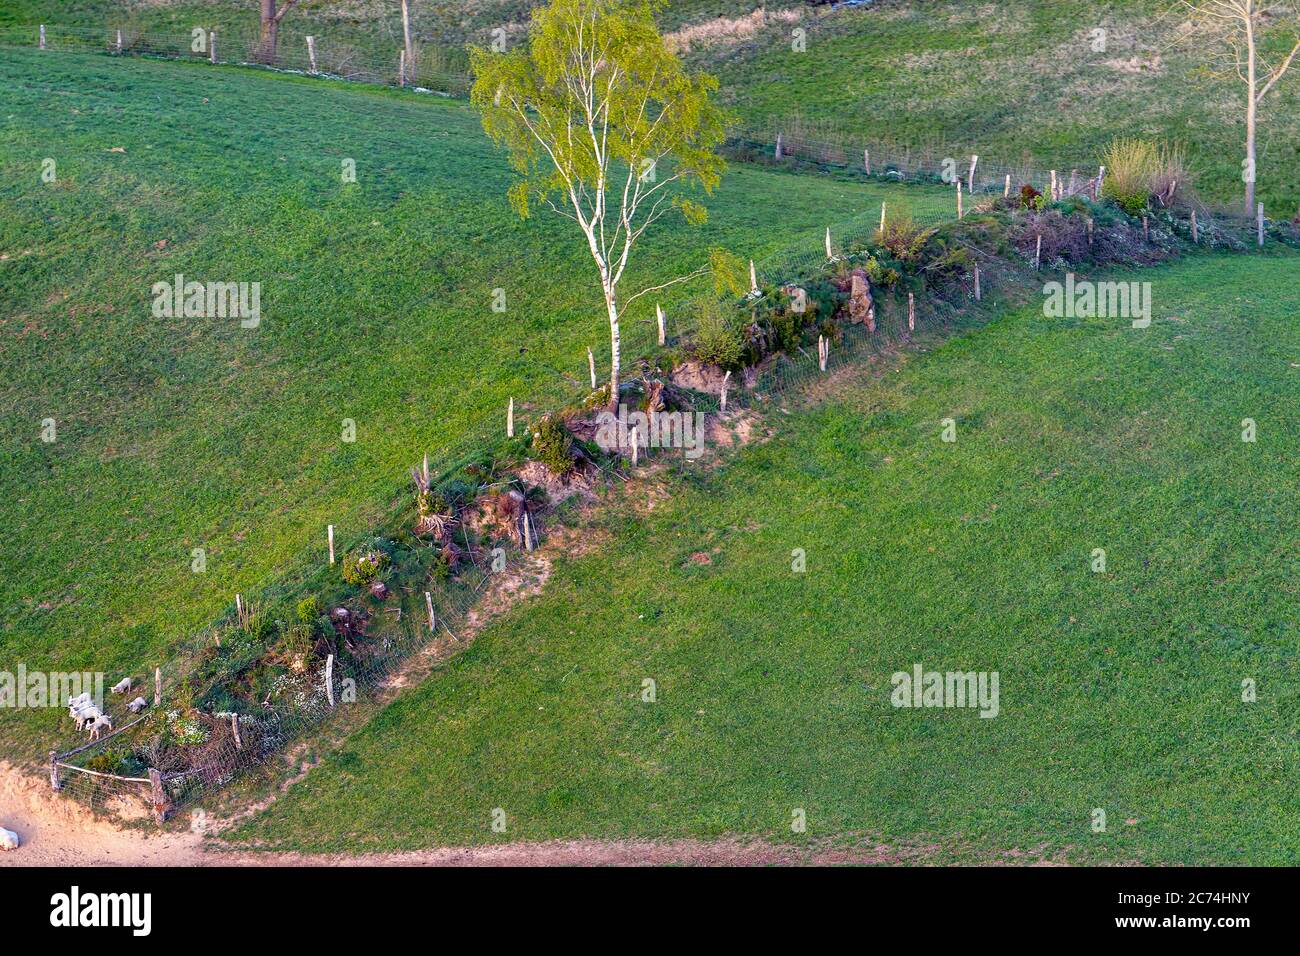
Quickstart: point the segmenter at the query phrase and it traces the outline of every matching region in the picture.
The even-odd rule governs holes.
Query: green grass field
[[[1105,145],[1116,135],[1163,138],[1183,142],[1205,198],[1220,202],[1240,199],[1244,88],[1238,80],[1209,76],[1200,51],[1174,43],[1180,18],[1162,16],[1174,5],[1168,0],[1032,0],[1011,4],[977,4],[962,0],[880,0],[872,6],[831,10],[795,2],[766,5],[774,19],[756,33],[738,33],[727,23],[749,15],[758,4],[744,0],[670,0],[659,19],[666,30],[713,23],[715,36],[694,40],[690,61],[719,75],[724,99],[748,125],[791,132],[794,117],[851,142],[866,140],[946,150],[959,159],[974,153],[997,165],[1025,163],[1095,170]],[[257,32],[254,0],[165,0],[127,7],[112,0],[16,0],[0,13],[0,25],[43,22],[107,29],[109,24],[182,36],[197,23],[244,43]],[[300,59],[305,34],[315,34],[321,47],[340,45],[376,62],[394,62],[401,34],[396,3],[327,0],[288,14],[282,25],[282,51]],[[438,0],[413,4],[415,37],[426,48],[429,68],[464,69],[460,47],[467,41],[486,43],[497,26],[521,41],[531,0],[485,0],[471,4]],[[1300,205],[1300,188],[1291,172],[1300,162],[1300,75],[1292,71],[1264,101],[1259,148],[1259,194],[1272,216],[1290,219]],[[1289,48],[1284,29],[1264,46],[1275,60]],[[806,31],[806,49],[792,50],[795,25]],[[1105,49],[1094,49],[1098,29],[1105,31]],[[799,12],[799,21],[785,22],[777,14]]]
[[[776,842],[885,840],[937,862],[1059,857],[1079,862],[1299,864],[1300,826],[1292,807],[1300,727],[1296,447],[1300,447],[1300,255],[1200,255],[1122,277],[1154,283],[1154,324],[1045,318],[1036,307],[1012,309],[978,332],[923,339],[886,374],[844,373],[814,398],[791,392],[765,421],[773,436],[727,455],[720,468],[676,468],[652,511],[588,515],[591,553],[559,558],[546,588],[385,708],[274,805],[227,835],[232,844],[317,851],[362,851],[559,838],[753,837]],[[372,529],[409,488],[406,468],[501,432],[511,396],[525,418],[584,392],[588,346],[605,370],[608,335],[588,254],[566,222],[548,215],[521,222],[504,199],[512,175],[463,101],[236,68],[0,47],[0,454],[0,667],[145,673],[244,595],[323,563],[327,523],[345,544]],[[791,114],[844,136],[951,145],[998,161],[1091,161],[1114,133],[1182,138],[1209,199],[1238,194],[1234,90],[1172,51],[1146,71],[1107,61],[1146,60],[1155,0],[1038,0],[1011,11],[947,0],[884,0],[874,7],[806,15],[808,52],[792,53],[784,27],[689,54],[722,77],[723,96],[746,123],[779,128]],[[667,227],[640,248],[634,287],[694,269],[716,245],[755,259],[820,248],[822,229],[891,207],[931,221],[952,211],[950,192],[737,165],[727,173],[704,228]],[[916,666],[1000,673],[1001,714],[891,708],[890,674]],[[151,285],[174,276],[262,283],[262,321],[153,318]],[[1300,202],[1286,171],[1300,158],[1300,76],[1270,99],[1262,140],[1261,194],[1276,217]],[[287,43],[309,30],[350,32],[367,51],[393,45],[393,6],[367,0],[290,15]],[[230,35],[253,15],[251,1],[132,4],[132,28],[183,32],[195,16]],[[522,16],[527,0],[425,6],[424,37],[448,43]],[[69,732],[65,711],[0,711],[0,758],[28,762]],[[98,0],[14,0],[0,23],[98,25],[123,8]],[[747,2],[689,0],[666,13],[668,27],[747,12]],[[1114,46],[1100,61],[1087,52],[1086,32],[1100,23]],[[648,342],[652,304],[624,335]],[[807,812],[807,836],[790,833],[793,810]],[[958,420],[958,441],[939,440],[945,418]],[[1106,573],[1089,569],[1093,549],[1106,549]],[[1257,442],[1240,440],[1244,418],[1258,422]],[[1093,809],[1106,810],[1107,832],[1091,831]],[[507,811],[507,831],[490,829],[494,808]],[[791,571],[792,550],[807,552],[807,571]],[[657,702],[641,701],[644,679],[657,682]],[[686,292],[663,299],[672,320]]]
[[[608,519],[610,547],[560,565],[544,594],[483,633],[469,650],[386,710],[271,808],[233,835],[268,847],[352,851],[577,837],[610,838],[749,835],[787,842],[794,808],[806,809],[809,840],[872,838],[927,847],[923,859],[993,860],[1011,849],[1087,862],[1296,864],[1300,830],[1289,798],[1297,768],[1297,584],[1295,451],[1300,435],[1297,257],[1203,257],[1130,276],[1153,284],[1155,323],[1143,332],[1122,321],[1050,319],[1031,308],[909,359],[897,374],[850,378],[824,403],[773,416],[778,432],[713,473],[684,473],[648,515]],[[896,710],[889,705],[891,672],[925,669],[999,671],[1001,714],[992,720],[961,710]],[[958,419],[957,442],[940,441],[941,419]],[[1241,441],[1241,419],[1258,421],[1257,443]],[[1093,548],[1107,550],[1106,574],[1089,569]],[[657,681],[657,703],[640,700],[645,677]],[[1107,811],[1107,832],[1091,832],[1093,809]],[[1258,701],[1242,703],[1243,679],[1257,681]],[[793,548],[806,549],[807,572],[792,572]],[[506,833],[489,829],[496,807],[507,811]]]
[[[323,555],[325,525],[335,524],[342,543],[370,530],[421,455],[465,444],[490,414],[495,435],[511,395],[524,410],[579,393],[589,345],[602,357],[609,342],[593,266],[558,216],[520,221],[504,200],[511,173],[465,104],[434,97],[192,64],[6,49],[0,67],[7,103],[0,138],[0,350],[7,372],[0,390],[0,435],[7,463],[0,478],[0,522],[4,527],[0,657],[39,666],[143,673],[244,594]],[[641,249],[636,282],[694,270],[714,244],[759,258],[794,241],[816,250],[825,225],[878,208],[882,199],[935,216],[950,206],[944,191],[865,185],[739,167],[727,175],[704,229],[668,225]],[[247,331],[235,320],[153,319],[151,286],[177,273],[201,280],[262,282],[262,325]],[[0,717],[34,747],[58,728],[58,712],[18,711]],[[207,572],[190,572],[194,548],[207,549]],[[343,159],[356,160],[357,183],[341,182]],[[45,418],[56,419],[57,442],[40,441]],[[342,442],[343,419],[356,421],[357,441]],[[505,289],[507,312],[492,312],[495,288]],[[46,157],[56,162],[54,183],[40,179]]]
[[[913,145],[938,144],[960,159],[975,153],[1000,164],[1029,160],[1041,167],[1095,169],[1112,136],[1154,137],[1183,142],[1201,190],[1210,200],[1239,201],[1244,137],[1244,83],[1205,75],[1205,63],[1198,53],[1173,44],[1180,18],[1159,19],[1174,5],[1163,0],[1041,0],[1012,4],[978,4],[956,0],[884,0],[875,7],[841,10],[815,21],[805,18],[806,51],[792,52],[789,25],[769,30],[756,39],[700,50],[698,59],[719,75],[728,101],[751,125],[789,129],[798,115],[814,131],[820,126],[852,142],[856,138]],[[1264,101],[1260,139],[1258,194],[1273,216],[1291,219],[1300,204],[1300,189],[1292,172],[1300,161],[1300,75],[1291,72]],[[1284,29],[1266,48],[1277,60],[1291,48]],[[1105,50],[1093,50],[1096,29],[1105,30]]]

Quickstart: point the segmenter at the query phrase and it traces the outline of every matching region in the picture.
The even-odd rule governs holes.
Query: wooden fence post
[[[633,426],[630,435],[632,459],[632,466],[637,467],[639,463],[639,434],[637,426]]]
[[[1263,248],[1265,240],[1265,227],[1264,204],[1262,201],[1257,204],[1257,224],[1258,246]]]
[[[406,52],[404,48],[399,52],[399,86],[406,87],[406,71],[407,67],[406,58]]]
[[[1058,198],[1058,180],[1057,171],[1054,169],[1050,171],[1050,197],[1052,201],[1056,201]]]
[[[242,740],[239,729],[238,715],[235,713],[231,713],[231,726],[237,750],[242,750]]]
[[[1011,184],[1011,175],[1008,173],[1005,178],[1004,191],[1004,198],[1008,198],[1010,194]]]
[[[597,390],[596,368],[595,370],[594,354],[589,346],[587,350],[588,354],[591,385],[593,391]]]
[[[1198,234],[1198,228],[1197,215],[1195,210],[1192,210],[1191,215],[1191,234],[1193,243],[1197,245],[1199,241]]]
[[[49,753],[49,770],[51,786],[54,791],[61,791],[61,785],[57,761],[57,751],[51,750]]]
[[[46,49],[46,34],[45,25],[41,24],[39,27],[39,49],[44,50]]]
[[[871,171],[869,149],[864,149],[864,169],[867,176],[871,176]]]
[[[1100,165],[1094,195],[1094,201],[1099,200],[1103,194],[1104,178],[1106,169],[1105,165]]]
[[[217,45],[216,47],[217,36],[216,31],[209,31],[209,60],[212,65],[216,65],[218,61],[217,56]]]
[[[956,180],[956,199],[957,217],[959,221],[964,218],[962,194],[962,184],[960,180]]]
[[[974,185],[974,180],[978,159],[978,155],[972,154],[969,170],[967,187],[969,192],[973,193]]]
[[[436,627],[436,620],[430,592],[424,592],[429,623],[431,633],[435,631]]]
[[[325,685],[328,703],[332,709],[335,705],[333,683],[333,676],[334,654],[328,655],[325,670]]]
[[[1040,271],[1041,261],[1042,235],[1040,234],[1037,238],[1036,244],[1035,265],[1035,270]]]
[[[783,158],[783,145],[781,133],[778,133],[776,139],[774,155],[774,158],[779,161]]]
[[[327,526],[328,533],[329,566],[333,566],[335,562],[334,533],[334,527],[332,524]]]
[[[314,75],[318,73],[315,45],[315,37],[310,35],[305,37],[308,52],[311,74]]]
[[[656,315],[658,330],[658,342],[660,346],[666,345],[666,332],[665,315],[660,305],[656,302]]]
[[[909,292],[908,297],[908,325],[909,333],[915,329],[915,325],[916,315],[914,293]]]
[[[154,701],[153,706],[156,708],[161,705],[161,667],[155,667],[154,694]]]
[[[123,43],[122,38],[122,32],[120,28],[116,30],[116,36],[115,51],[119,56],[122,52]]]
[[[828,226],[825,231],[825,237],[824,242],[826,255],[828,261],[832,261],[835,259],[832,248],[830,228]]]
[[[820,371],[826,372],[828,359],[828,344],[825,336],[819,334],[818,345],[818,359]]]
[[[1144,241],[1149,241],[1149,219],[1145,214],[1142,218],[1142,224],[1144,239]]]
[[[886,227],[886,203],[882,202],[881,210],[880,231],[883,233]]]
[[[508,404],[507,417],[507,438],[514,438],[514,404],[513,397],[511,397]]]
[[[721,387],[720,398],[720,413],[726,413],[728,384],[731,376],[731,370],[725,372]]]
[[[982,301],[981,284],[981,278],[979,266],[977,264],[974,268],[974,293],[976,301]]]
[[[751,292],[759,292],[754,261],[751,259],[749,263],[749,267],[751,284]]]
[[[151,793],[151,799],[155,821],[159,825],[165,822],[167,815],[171,808],[170,804],[163,786],[160,772],[156,769],[151,767],[148,771]]]

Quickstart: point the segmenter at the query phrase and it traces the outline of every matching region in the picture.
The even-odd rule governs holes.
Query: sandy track
[[[848,864],[859,865],[913,865],[931,862],[939,848],[931,846],[902,848],[869,842],[848,848],[805,848],[736,840],[703,841],[681,840],[667,842],[582,840],[503,844],[497,846],[436,848],[404,852],[357,854],[313,854],[226,850],[200,833],[162,833],[119,829],[71,800],[54,796],[45,781],[21,773],[0,760],[0,826],[19,832],[23,846],[17,851],[0,854],[0,866],[610,866],[764,866]],[[990,862],[1018,865],[1052,863],[1034,853],[1011,851]]]

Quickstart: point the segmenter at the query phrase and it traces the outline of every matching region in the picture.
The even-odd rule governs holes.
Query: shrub
[[[903,216],[892,219],[887,219],[884,228],[878,231],[880,245],[888,252],[891,257],[905,264],[911,264],[916,262],[930,237],[936,230],[922,227],[909,216]]]
[[[736,368],[741,358],[742,344],[739,332],[730,322],[721,302],[710,297],[702,297],[693,303],[697,318],[697,330],[692,352],[696,359],[703,363],[724,368]]]
[[[565,475],[574,465],[573,436],[554,415],[548,415],[543,417],[533,429],[532,450],[533,457],[556,475]]]
[[[254,601],[244,601],[238,611],[236,619],[236,627],[249,642],[258,642],[269,636],[273,629],[274,625],[265,609]],[[238,638],[239,634],[231,636]]]
[[[875,257],[868,257],[864,267],[869,283],[874,287],[880,287],[891,289],[896,285],[901,277],[898,271],[884,265]]]
[[[1158,154],[1152,177],[1151,191],[1162,207],[1168,208],[1174,205],[1179,196],[1187,196],[1193,192],[1192,174],[1186,165],[1185,149],[1179,144],[1162,143],[1158,149]]]
[[[287,628],[277,647],[277,654],[293,672],[300,673],[307,669],[315,642],[312,623],[298,623]]]
[[[310,596],[297,603],[296,614],[299,622],[313,626],[323,612],[320,600],[315,596]]]
[[[1022,208],[1040,211],[1044,208],[1047,200],[1043,193],[1037,190],[1031,184],[1023,184],[1020,189],[1019,195],[1020,205]]]
[[[1153,141],[1130,138],[1115,138],[1107,148],[1103,156],[1106,172],[1103,187],[1103,196],[1111,199],[1131,215],[1139,215],[1147,209],[1160,159],[1158,147]]]
[[[86,765],[87,769],[95,772],[108,774],[121,775],[125,765],[130,761],[131,755],[129,751],[119,748],[111,748],[104,751],[88,761]]]
[[[388,554],[377,548],[350,553],[343,559],[342,578],[349,584],[360,587],[365,586],[372,582],[388,564]]]

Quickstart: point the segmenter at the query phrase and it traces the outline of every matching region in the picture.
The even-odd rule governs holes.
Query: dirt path
[[[19,773],[8,764],[0,761],[0,826],[18,832],[23,843],[19,850],[0,854],[0,866],[521,866],[649,866],[666,865],[711,866],[822,865],[913,865],[933,862],[939,846],[894,847],[870,842],[849,848],[804,848],[730,839],[708,842],[683,839],[669,842],[584,840],[502,844],[497,846],[437,848],[405,852],[365,854],[312,854],[224,850],[199,833],[152,833],[122,829],[97,818],[81,805],[53,795],[44,781]],[[1018,865],[1056,862],[1031,852],[1010,851],[989,862]]]
[[[437,848],[405,852],[361,854],[313,854],[224,850],[200,833],[156,833],[122,829],[96,817],[79,803],[53,795],[45,781],[24,775],[0,761],[0,826],[16,831],[23,842],[19,851],[0,853],[0,866],[377,866],[643,866],[647,865],[738,866],[829,864],[925,864],[938,848],[925,846],[905,849],[883,845],[862,845],[847,849],[810,849],[736,840],[705,841],[681,840],[668,842],[583,840],[503,844],[498,846]],[[1029,855],[1007,854],[1009,863],[1046,862]]]

